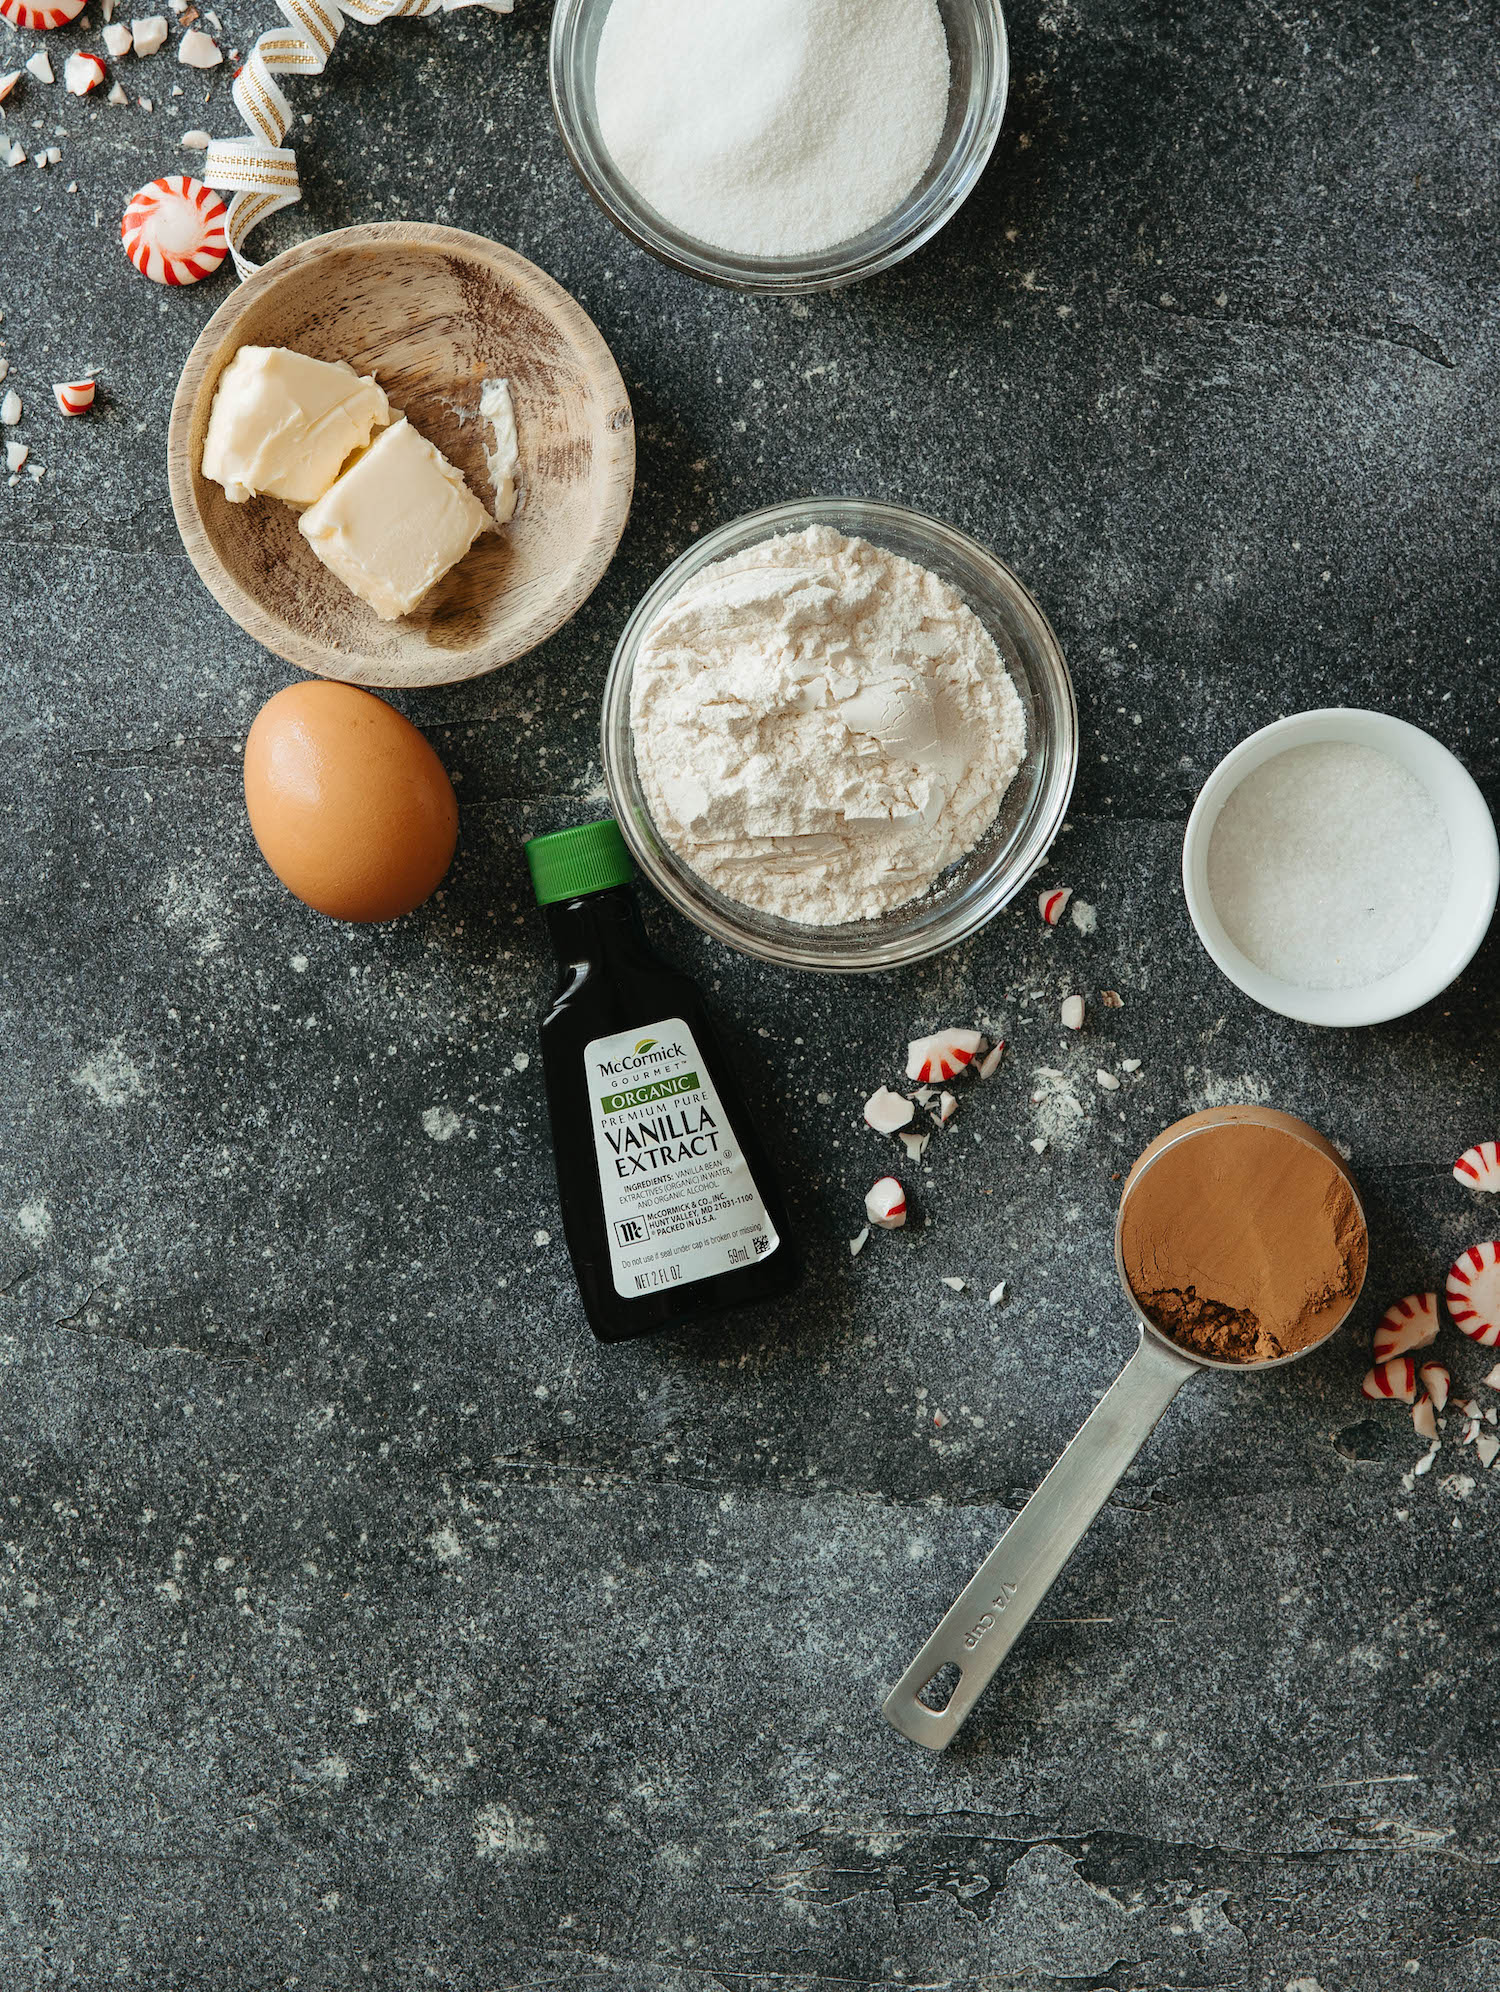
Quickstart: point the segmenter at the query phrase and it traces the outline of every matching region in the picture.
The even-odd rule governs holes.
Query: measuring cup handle
[[[883,1703],[882,1714],[903,1736],[938,1751],[952,1739],[1169,1403],[1199,1366],[1143,1330],[1140,1346]],[[961,1672],[942,1709],[929,1708],[918,1697],[936,1675],[951,1664]]]

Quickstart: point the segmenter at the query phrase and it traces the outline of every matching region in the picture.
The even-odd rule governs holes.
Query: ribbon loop
[[[501,15],[513,12],[514,0],[276,0],[287,26],[268,30],[260,36],[233,84],[232,98],[247,128],[247,136],[210,142],[202,171],[205,184],[234,193],[227,210],[225,232],[238,275],[243,280],[259,267],[242,253],[242,243],[253,229],[276,212],[301,200],[295,152],[282,143],[293,119],[290,104],[275,79],[279,75],[321,76],[348,18],[372,26],[393,18],[424,16],[473,5]]]

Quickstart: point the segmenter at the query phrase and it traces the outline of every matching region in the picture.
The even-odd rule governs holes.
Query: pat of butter
[[[377,381],[359,376],[345,362],[325,362],[288,349],[247,346],[238,351],[222,375],[212,405],[202,461],[203,475],[221,484],[232,503],[263,493],[296,505],[309,505],[324,496],[349,458],[368,444],[373,431],[389,422],[392,411]]]
[[[490,515],[465,484],[462,474],[402,417],[384,431],[317,503],[301,516],[298,527],[321,561],[383,620],[393,620],[412,611],[429,589],[463,557],[479,534],[492,526]]]

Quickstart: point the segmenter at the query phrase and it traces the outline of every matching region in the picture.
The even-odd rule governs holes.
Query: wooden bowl
[[[174,512],[188,556],[214,597],[248,635],[305,672],[372,686],[413,687],[456,681],[495,669],[533,649],[575,613],[605,573],[630,511],[635,435],[625,384],[597,328],[560,285],[512,251],[466,232],[433,225],[380,222],[329,233],[284,252],[244,283],[210,319],[184,366],[169,422],[168,471]],[[321,564],[300,535],[294,510],[268,497],[234,505],[199,469],[212,400],[223,368],[245,344],[285,346],[377,376],[394,405],[457,466],[484,504],[494,499],[477,410],[483,381],[503,375],[510,382],[518,431],[520,504],[514,519],[498,533],[485,534],[408,618],[383,623]]]

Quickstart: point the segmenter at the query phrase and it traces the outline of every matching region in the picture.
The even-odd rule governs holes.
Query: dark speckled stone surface
[[[512,243],[576,292],[619,356],[639,420],[639,496],[617,563],[578,621],[528,661],[482,682],[404,700],[456,775],[464,834],[443,901],[389,930],[338,929],[284,895],[255,856],[240,802],[238,754],[252,713],[290,674],[224,619],[181,556],[165,490],[164,424],[179,364],[231,279],[172,296],[135,277],[114,240],[121,205],[192,123],[232,131],[227,85],[157,59],[119,65],[153,113],[21,82],[3,132],[64,153],[0,183],[0,337],[43,483],[4,488],[0,943],[0,1986],[594,1992],[809,1992],[854,1987],[1094,1992],[1487,1992],[1500,1983],[1500,1746],[1494,1688],[1499,1481],[1450,1444],[1424,1480],[1405,1414],[1358,1397],[1374,1314],[1496,1223],[1447,1173],[1462,1145],[1498,1134],[1496,940],[1444,1000],[1394,1027],[1323,1036],[1252,1008],[1196,948],[1176,883],[1182,820],[1202,777],[1238,737],[1284,711],[1344,699],[1431,727],[1500,800],[1495,377],[1500,369],[1493,18],[1482,5],[1030,2],[1012,15],[1015,92],[994,165],[960,218],[917,259],[859,291],[788,306],[715,295],[644,261],[575,185],[549,121],[541,0],[516,11],[349,31],[322,82],[294,86],[307,199],[261,245],[381,215],[450,221]],[[992,543],[1040,594],[1072,660],[1085,724],[1076,811],[1051,871],[1098,908],[1098,932],[1044,931],[1027,901],[951,958],[877,983],[816,982],[738,961],[652,909],[660,940],[711,989],[790,1181],[811,1271],[794,1306],[690,1339],[600,1351],[587,1335],[557,1233],[534,1023],[550,975],[516,845],[595,806],[597,706],[612,642],[643,586],[694,534],[759,503],[824,488],[909,500]],[[1161,1125],[1198,1104],[1270,1099],[1350,1148],[1375,1226],[1371,1282],[1351,1335],[1273,1379],[1195,1382],[1167,1417],[953,1751],[933,1759],[884,1728],[877,1701],[1130,1349],[1108,1245],[1118,1172]],[[848,1257],[864,1187],[890,1157],[858,1115],[914,1030],[974,1018],[1004,1030],[1012,1052],[911,1182],[924,1221]],[[96,364],[99,410],[65,426],[48,386]],[[1110,987],[1125,999],[1063,1043],[1057,998]],[[223,42],[247,47],[270,13],[229,0]],[[1457,1379],[1474,1387],[1489,1362],[1445,1332]],[[1128,1056],[1141,1075],[1106,1097],[1092,1075]],[[33,40],[0,24],[0,71]]]

